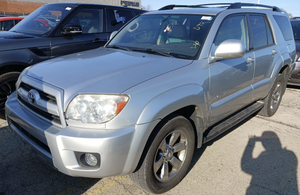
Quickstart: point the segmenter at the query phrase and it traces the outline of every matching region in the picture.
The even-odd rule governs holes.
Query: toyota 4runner
[[[119,31],[114,36],[104,47],[56,58],[27,68],[21,74],[16,85],[17,90],[9,98],[6,104],[7,121],[11,129],[42,158],[61,172],[71,176],[82,177],[103,177],[129,174],[133,181],[147,191],[154,193],[162,193],[174,187],[183,179],[191,162],[194,150],[255,113],[270,117],[277,111],[286,87],[287,81],[295,65],[295,44],[288,16],[277,7],[253,4],[235,3],[223,4],[184,6],[170,5],[153,12],[148,12],[134,19]]]

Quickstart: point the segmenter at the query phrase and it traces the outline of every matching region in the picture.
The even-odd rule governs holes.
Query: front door
[[[254,53],[248,50],[248,37],[246,15],[234,15],[225,18],[221,25],[214,42],[216,48],[224,41],[230,39],[235,39],[242,40],[246,46],[247,52],[242,58],[220,60],[210,65],[210,81],[209,98],[211,114],[210,115],[210,126],[224,118],[224,116],[228,116],[234,112],[242,108],[251,102],[252,98],[252,81],[254,70]]]
[[[52,57],[55,57],[68,54],[86,50],[93,49],[103,46],[107,41],[109,36],[105,29],[104,20],[104,9],[100,8],[82,8],[78,10],[76,14],[71,17],[65,25],[80,25],[82,29],[82,34],[64,35],[59,30],[55,35],[55,36],[51,38],[51,45]]]

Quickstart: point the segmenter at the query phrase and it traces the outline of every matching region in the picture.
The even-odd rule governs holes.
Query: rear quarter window
[[[273,16],[276,21],[276,22],[278,25],[284,37],[284,38],[286,41],[291,40],[293,39],[293,35],[290,23],[287,17],[283,16],[273,15],[275,16]]]

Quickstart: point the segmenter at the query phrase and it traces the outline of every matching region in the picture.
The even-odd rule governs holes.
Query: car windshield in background
[[[214,18],[213,16],[205,15],[172,14],[163,14],[159,15],[142,15],[131,22],[105,47],[110,47],[130,50],[155,54],[156,55],[162,55],[172,57],[187,59],[195,59],[202,47],[207,34]]]
[[[299,40],[300,42],[300,20],[298,21],[291,21],[291,23],[293,30],[294,38],[295,40]]]
[[[45,35],[53,29],[62,19],[66,17],[66,15],[70,13],[73,8],[74,7],[66,6],[49,5],[47,6],[43,6],[38,9],[24,19],[17,25],[13,28],[10,31],[39,36],[43,36]]]

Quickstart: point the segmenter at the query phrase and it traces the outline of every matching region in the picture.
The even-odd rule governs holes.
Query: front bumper
[[[140,135],[144,134],[150,124],[130,126],[125,128],[114,130],[80,128],[76,128],[68,126],[61,128],[51,124],[34,115],[31,111],[20,105],[16,97],[16,93],[13,93],[9,98],[6,104],[6,112],[8,124],[12,130],[44,160],[63,173],[71,176],[90,177],[98,178],[116,175],[124,175],[133,171],[138,163],[143,147],[139,147],[146,141]],[[82,153],[95,153],[100,155],[100,167],[91,167],[82,165],[77,155]],[[137,129],[139,129],[137,134]]]

